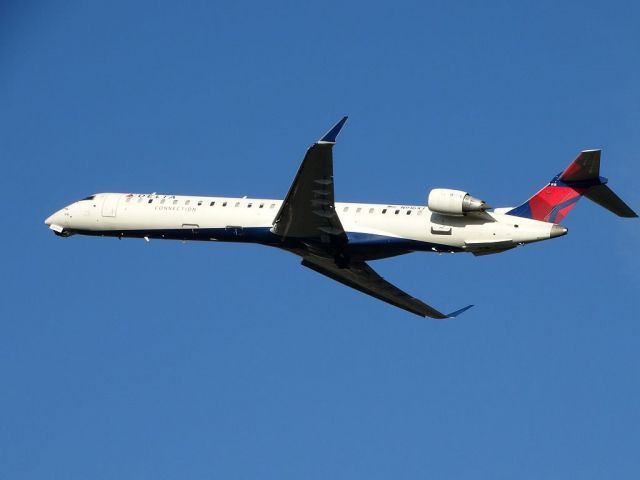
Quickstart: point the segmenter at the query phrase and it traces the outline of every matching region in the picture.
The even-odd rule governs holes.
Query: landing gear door
[[[117,212],[117,207],[121,196],[118,194],[106,194],[102,206],[102,217],[115,217]]]

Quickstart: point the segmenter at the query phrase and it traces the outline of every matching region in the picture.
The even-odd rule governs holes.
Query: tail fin
[[[558,223],[565,217],[583,195],[599,205],[622,217],[637,217],[636,213],[617,196],[606,184],[608,180],[599,176],[601,150],[585,150],[561,173],[557,175],[543,188],[523,204],[511,210],[506,214],[539,220],[547,222]]]

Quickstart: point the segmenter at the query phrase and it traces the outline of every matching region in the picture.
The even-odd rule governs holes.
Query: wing
[[[304,257],[302,265],[343,284],[395,306],[420,316],[441,319],[452,318],[471,308],[472,304],[448,315],[442,313],[394,286],[379,275],[366,262],[354,262],[343,268],[338,267],[333,260],[316,257]]]
[[[272,231],[284,238],[301,238],[327,244],[346,243],[347,239],[344,229],[335,211],[332,149],[338,134],[348,118],[344,116],[334,127],[317,142],[309,148],[282,205],[275,218]]]

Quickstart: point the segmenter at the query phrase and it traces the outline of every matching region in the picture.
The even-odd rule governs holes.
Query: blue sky
[[[478,306],[453,322],[423,320],[343,287],[302,268],[294,256],[258,246],[56,237],[41,223],[53,211],[92,192],[108,191],[284,197],[306,148],[344,114],[351,115],[335,149],[336,196],[339,200],[423,204],[431,187],[463,188],[493,205],[517,205],[587,148],[603,148],[602,171],[616,192],[639,211],[640,40],[637,2],[83,2],[4,2],[0,8],[0,180],[5,198],[0,311],[0,477],[13,479],[268,478],[492,478],[639,478],[640,426],[638,221],[619,219],[583,199],[565,220],[569,236],[494,256],[416,254],[374,263],[376,269],[399,286],[446,312],[472,302]]]

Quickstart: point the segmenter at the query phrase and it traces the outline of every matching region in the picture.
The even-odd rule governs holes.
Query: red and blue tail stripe
[[[508,212],[508,214],[553,223],[559,223],[577,203],[586,190],[586,188],[578,188],[565,185],[560,185],[553,181],[538,192],[526,202]]]
[[[600,160],[600,150],[587,150],[580,153],[576,159],[561,173],[552,179],[550,183],[543,188],[523,204],[507,212],[508,214],[553,223],[559,223],[576,204],[581,197],[592,187],[605,184],[607,180],[599,176]]]

